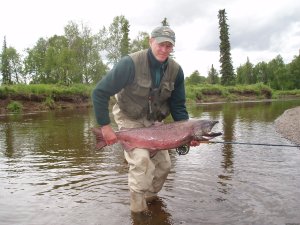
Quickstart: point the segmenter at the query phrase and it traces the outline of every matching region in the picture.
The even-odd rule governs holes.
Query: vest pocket
[[[160,96],[160,100],[163,101],[167,100],[171,95],[173,90],[174,90],[174,82],[164,82],[166,83],[162,83],[161,88]]]

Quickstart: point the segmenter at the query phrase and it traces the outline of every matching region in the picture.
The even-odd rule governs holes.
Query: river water
[[[266,144],[294,145],[275,131],[274,120],[287,109],[300,105],[300,100],[283,101],[213,104],[189,106],[188,110],[191,116],[197,118],[219,120],[219,124],[214,127],[214,132],[222,131],[223,135],[213,140],[218,141],[242,142],[250,144],[202,144],[197,147],[192,147],[187,155],[179,156],[175,151],[171,151],[172,169],[157,201],[150,205],[148,215],[131,215],[129,208],[129,196],[127,184],[127,167],[120,146],[116,145],[97,152],[94,148],[95,141],[90,129],[96,124],[92,109],[67,111],[43,112],[18,115],[0,115],[0,225],[103,225],[144,225],[148,224],[159,225],[184,224],[188,225],[209,224],[281,224],[300,224],[300,149],[296,147],[278,146],[270,146]],[[254,145],[258,143],[267,145]]]

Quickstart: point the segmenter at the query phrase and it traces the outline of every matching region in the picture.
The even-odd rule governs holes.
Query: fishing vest
[[[169,105],[167,101],[171,94],[174,89],[174,84],[179,70],[179,66],[173,59],[169,58],[168,60],[168,64],[160,83],[159,88],[154,89],[152,86],[152,81],[149,63],[147,53],[148,50],[144,50],[128,55],[132,58],[135,68],[135,77],[132,83],[124,88],[116,95],[117,103],[124,114],[133,119],[138,119],[147,115],[148,120],[160,121],[167,117],[170,113]]]

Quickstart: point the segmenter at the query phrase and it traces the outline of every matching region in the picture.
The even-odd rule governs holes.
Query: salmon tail
[[[101,149],[107,145],[105,141],[102,133],[101,128],[97,127],[98,128],[92,128],[92,130],[96,138],[96,147],[97,149]]]

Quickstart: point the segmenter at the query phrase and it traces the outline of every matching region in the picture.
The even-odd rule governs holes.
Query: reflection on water
[[[131,213],[131,224],[134,225],[149,225],[153,224],[162,225],[170,225],[174,224],[174,220],[173,222],[172,219],[171,215],[167,210],[166,204],[165,204],[163,199],[159,198],[154,201],[148,204],[149,211],[148,211],[144,213]]]
[[[202,144],[191,149],[188,155],[178,156],[175,151],[171,151],[172,169],[166,183],[157,200],[149,204],[150,211],[143,215],[131,214],[129,210],[129,196],[127,184],[127,173],[128,167],[124,160],[123,153],[119,145],[108,147],[101,151],[94,150],[94,138],[89,130],[96,124],[92,110],[81,110],[77,111],[65,111],[34,113],[23,115],[0,115],[0,225],[69,224],[156,224],[270,224],[300,223],[299,211],[300,207],[300,152],[298,148],[246,145]],[[234,141],[255,143],[292,144],[276,133],[273,122],[284,110],[300,105],[300,100],[286,101],[199,105],[188,107],[191,116],[220,121],[213,130],[223,132],[222,137],[217,137],[218,141]]]

